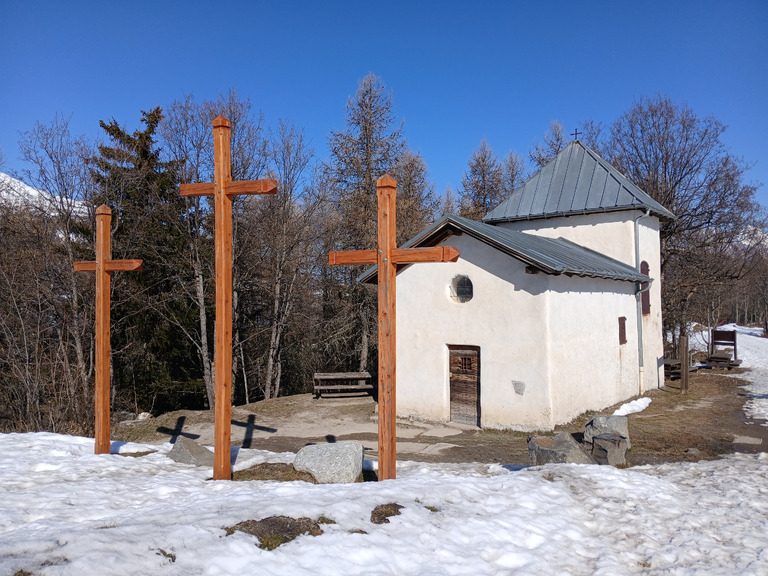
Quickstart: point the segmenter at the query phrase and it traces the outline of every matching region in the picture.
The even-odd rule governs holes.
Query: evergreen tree
[[[187,300],[176,294],[178,279],[182,274],[185,239],[179,232],[184,226],[184,203],[178,192],[176,163],[161,161],[161,150],[156,146],[155,134],[163,115],[159,107],[142,114],[143,129],[129,133],[114,120],[99,123],[112,142],[98,146],[99,155],[91,159],[92,173],[98,188],[95,202],[108,204],[113,210],[112,233],[112,258],[135,258],[144,260],[143,273],[113,275],[112,347],[113,357],[113,382],[118,394],[116,400],[131,401],[140,409],[159,411],[186,406],[203,406],[199,364],[183,333],[195,319]],[[171,321],[171,317],[184,322]]]

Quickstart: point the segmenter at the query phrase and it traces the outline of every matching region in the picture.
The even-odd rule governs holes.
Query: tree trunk
[[[193,264],[195,279],[195,303],[198,308],[200,335],[200,341],[197,343],[203,369],[203,374],[206,392],[209,407],[212,411],[215,406],[215,386],[212,366],[208,344],[207,317],[205,303],[204,280],[202,270],[202,265],[199,257],[199,253],[196,249],[193,260]]]

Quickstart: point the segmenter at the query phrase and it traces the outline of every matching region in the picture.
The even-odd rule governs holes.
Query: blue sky
[[[326,159],[328,133],[344,128],[346,100],[369,71],[379,75],[392,93],[395,113],[404,120],[408,145],[424,156],[437,191],[458,187],[472,152],[485,137],[500,157],[513,149],[525,157],[534,141],[539,141],[553,119],[561,122],[568,134],[584,119],[611,123],[639,97],[661,94],[688,105],[700,116],[712,115],[729,127],[723,138],[730,151],[754,165],[747,180],[764,183],[757,196],[768,208],[768,2],[762,0],[735,2],[688,1],[606,2],[570,1],[510,2],[320,2],[76,1],[0,0],[0,78],[0,140],[8,172],[22,168],[17,146],[19,132],[32,129],[37,121],[47,124],[58,113],[71,118],[71,131],[93,139],[101,136],[98,120],[114,118],[130,130],[139,128],[140,111],[167,105],[192,93],[198,101],[235,88],[241,98],[249,98],[271,127],[280,117],[303,127],[321,161]]]

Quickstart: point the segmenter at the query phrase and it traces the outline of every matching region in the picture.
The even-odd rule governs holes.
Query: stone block
[[[625,455],[628,443],[626,438],[618,434],[601,434],[593,437],[592,442],[592,458],[599,464],[617,466],[626,464]]]
[[[351,483],[356,481],[362,472],[364,448],[362,444],[355,442],[339,442],[333,443],[312,445],[306,446],[299,451],[294,460],[294,468],[298,471],[309,472],[320,484],[335,483]]]
[[[177,462],[198,466],[213,467],[214,463],[214,453],[207,448],[188,438],[183,436],[179,436],[168,454],[169,458]]]
[[[628,424],[627,416],[603,415],[596,415],[586,423],[583,442],[591,448],[594,437],[604,434],[616,434],[625,438],[627,449],[631,448],[631,443],[629,439]]]
[[[528,443],[529,453],[532,465],[540,465],[548,463],[562,463],[595,464],[592,458],[573,437],[570,433],[562,432],[552,437],[538,436],[533,436],[528,439]]]

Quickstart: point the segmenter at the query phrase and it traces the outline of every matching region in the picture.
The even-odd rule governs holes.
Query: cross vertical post
[[[329,265],[377,264],[378,270],[378,386],[379,420],[378,446],[379,460],[379,480],[396,479],[396,281],[397,265],[430,262],[456,262],[460,253],[455,247],[441,247],[396,249],[396,180],[386,173],[377,180],[377,202],[378,206],[377,225],[377,250],[329,251]]]
[[[379,387],[379,473],[384,479],[395,478],[396,446],[396,280],[397,265],[393,260],[393,253],[396,249],[396,183],[391,177],[387,179],[381,178],[377,183],[378,221],[377,239],[378,293],[378,363],[379,379],[386,384]]]
[[[142,260],[111,260],[111,209],[103,204],[96,209],[96,231],[95,262],[74,261],[74,271],[94,271],[96,275],[95,314],[95,387],[94,391],[95,409],[95,454],[109,454],[111,450],[110,435],[110,308],[111,271],[141,271],[143,267]]]
[[[214,156],[214,183],[181,184],[180,191],[181,196],[214,196],[215,280],[216,284],[215,339],[215,407],[214,480],[230,480],[232,476],[230,459],[231,443],[232,350],[232,196],[243,194],[274,194],[277,190],[276,180],[231,181],[231,122],[221,114],[213,120]]]

